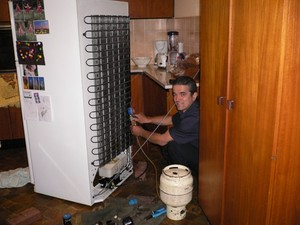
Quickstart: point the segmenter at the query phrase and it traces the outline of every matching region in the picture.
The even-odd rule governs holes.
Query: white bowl
[[[137,66],[141,68],[145,68],[150,62],[151,61],[151,57],[133,57],[132,60]]]

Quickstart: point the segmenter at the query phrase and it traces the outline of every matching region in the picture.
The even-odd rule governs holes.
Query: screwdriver
[[[150,218],[155,218],[161,215],[166,213],[166,209],[163,207],[159,209],[152,212],[151,214],[144,218],[147,220],[152,219]]]

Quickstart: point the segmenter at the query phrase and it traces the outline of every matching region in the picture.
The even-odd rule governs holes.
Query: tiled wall
[[[157,40],[167,40],[167,32],[171,30],[175,30],[179,32],[179,41],[184,43],[184,51],[188,54],[195,53],[199,53],[199,17],[186,17],[188,18],[166,19],[145,19],[131,20],[130,25],[131,51],[131,57],[140,56],[149,56],[154,58],[154,42]],[[153,63],[153,60],[150,62]]]

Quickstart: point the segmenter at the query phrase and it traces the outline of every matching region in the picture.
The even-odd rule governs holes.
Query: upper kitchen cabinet
[[[10,23],[10,18],[8,4],[8,0],[0,0],[0,23]]]
[[[175,18],[188,17],[192,17],[199,16],[200,14],[200,0],[174,0],[175,4],[174,9],[174,16]]]
[[[150,18],[148,19],[155,18],[173,18],[174,14],[174,0],[128,0],[129,6],[129,15],[131,19],[145,19]]]
[[[217,0],[211,1],[201,0],[200,32],[201,78],[201,87],[200,100],[201,104],[200,125],[199,201],[199,203],[212,225],[234,225],[238,224],[261,225],[298,225],[300,212],[299,204],[300,174],[300,121],[299,117],[300,105],[300,60],[299,55],[300,35],[300,0],[262,0]]]

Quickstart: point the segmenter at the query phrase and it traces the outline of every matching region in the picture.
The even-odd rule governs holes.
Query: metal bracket
[[[217,105],[224,105],[226,98],[225,96],[217,96]]]
[[[228,100],[227,102],[227,106],[228,110],[233,110],[234,108],[234,102],[235,104],[234,100]]]

